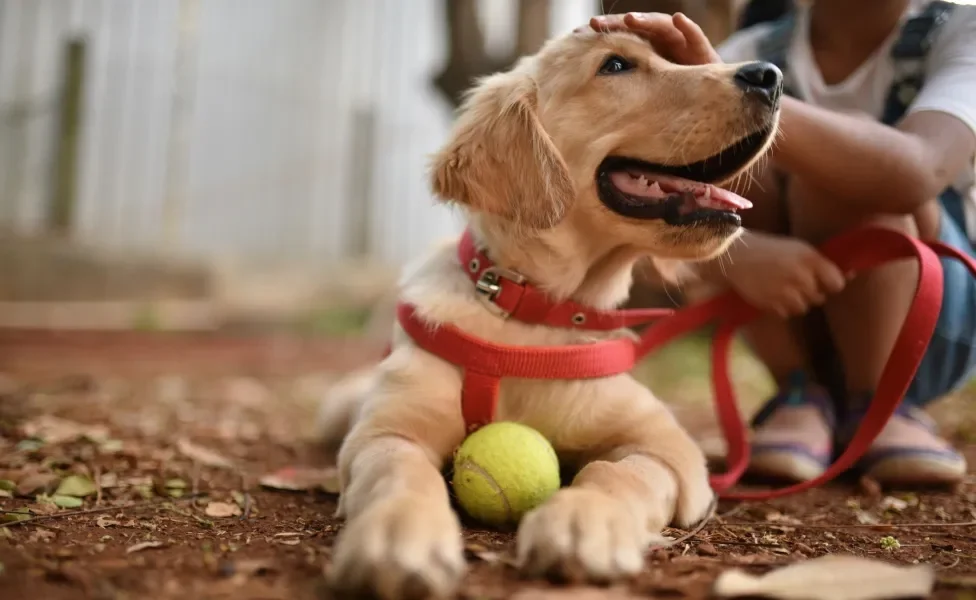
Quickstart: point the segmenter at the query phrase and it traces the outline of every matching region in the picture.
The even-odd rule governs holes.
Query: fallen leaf
[[[909,506],[908,501],[889,496],[882,499],[880,506],[880,510],[889,510],[895,512],[900,512]]]
[[[0,490],[4,491],[13,492],[17,487],[15,482],[10,480],[4,479],[0,479]]]
[[[0,498],[11,498],[13,497],[13,493],[7,490],[0,489]]]
[[[164,543],[159,541],[147,541],[132,545],[126,549],[126,554],[130,554],[148,549],[160,548],[160,547],[164,546]]]
[[[13,522],[26,520],[31,518],[31,513],[29,509],[25,508],[22,508],[0,513],[0,521],[7,522]]]
[[[284,539],[280,539],[276,540],[276,543],[286,545],[293,546],[298,545],[302,542],[300,538],[286,538]]]
[[[17,495],[24,496],[30,496],[39,493],[47,493],[54,490],[60,481],[60,477],[50,473],[33,473],[25,477],[17,483],[16,491]]]
[[[56,533],[53,531],[39,527],[29,536],[28,541],[33,543],[39,542],[48,543],[56,539]]]
[[[82,497],[95,494],[97,491],[97,487],[91,479],[85,476],[79,475],[70,475],[61,481],[55,492],[56,495]]]
[[[105,425],[88,425],[49,415],[42,415],[26,423],[20,428],[25,437],[38,439],[49,444],[58,444],[84,438],[96,443],[102,442],[108,438],[109,431]]]
[[[205,514],[208,516],[218,518],[224,518],[238,516],[242,515],[241,507],[236,504],[234,504],[223,502],[209,502],[205,509]]]
[[[119,522],[110,518],[110,517],[104,515],[97,518],[95,522],[96,525],[101,528],[106,528],[115,526],[119,525]]]
[[[177,448],[180,453],[194,461],[205,466],[220,468],[233,469],[234,465],[231,461],[213,450],[198,445],[191,442],[185,438],[180,438],[177,443]]]
[[[24,439],[16,444],[15,449],[22,452],[35,452],[45,446],[44,441],[35,439]]]
[[[52,497],[42,494],[35,496],[35,503],[28,507],[33,515],[47,515],[57,513],[59,508],[53,501]]]
[[[114,439],[108,439],[99,444],[99,451],[104,454],[114,454],[122,451],[124,447],[124,444],[122,440]]]
[[[697,550],[699,554],[703,556],[718,556],[718,552],[714,545],[708,542],[702,542],[698,544]]]
[[[339,493],[338,470],[335,466],[321,469],[298,467],[286,467],[262,477],[259,482],[262,486],[278,490],[297,491],[308,491],[318,489],[331,494]]]
[[[763,597],[781,600],[887,600],[897,598],[929,597],[935,582],[934,570],[929,565],[921,565],[902,567],[876,560],[843,555],[830,555],[796,563],[760,576],[754,576],[737,569],[724,572],[717,579],[713,588],[713,595],[724,598],[745,597]]]
[[[103,473],[99,476],[98,481],[99,486],[103,489],[110,489],[115,487],[119,485],[119,479],[117,474],[112,472],[106,472],[108,473]]]
[[[880,519],[872,514],[860,509],[855,509],[855,516],[858,522],[858,523],[866,525],[874,525],[880,523]]]
[[[178,478],[174,478],[166,481],[164,485],[166,494],[174,498],[181,498],[184,494],[189,485],[183,480]]]
[[[79,508],[83,505],[83,501],[80,497],[56,494],[51,497],[51,501],[60,508],[71,509]]]

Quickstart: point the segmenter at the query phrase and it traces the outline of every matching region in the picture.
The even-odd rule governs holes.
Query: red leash
[[[570,302],[551,302],[543,291],[526,282],[522,276],[497,267],[475,245],[467,231],[458,244],[458,258],[488,306],[500,316],[534,324],[590,330],[610,330],[652,322],[636,342],[624,339],[570,346],[510,346],[486,342],[449,325],[431,325],[415,314],[414,307],[401,303],[397,307],[399,323],[420,347],[463,369],[462,412],[469,432],[494,420],[500,378],[574,379],[597,378],[629,372],[643,356],[672,340],[714,322],[717,326],[712,347],[712,362],[715,405],[728,448],[727,472],[711,476],[711,485],[722,497],[738,499],[765,499],[799,492],[827,482],[851,467],[864,454],[897,408],[916,372],[934,330],[943,299],[941,255],[962,260],[976,277],[976,261],[963,253],[938,242],[925,243],[888,229],[862,228],[836,237],[820,249],[845,272],[860,272],[894,260],[915,258],[919,264],[919,282],[910,308],[882,374],[874,398],[857,432],[841,456],[818,478],[776,490],[748,492],[728,492],[744,474],[750,460],[746,426],[739,412],[729,374],[729,352],[735,332],[762,314],[733,293],[676,311],[654,309],[601,311]]]

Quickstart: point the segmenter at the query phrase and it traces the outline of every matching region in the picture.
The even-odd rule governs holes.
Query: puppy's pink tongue
[[[754,205],[748,200],[731,191],[714,186],[710,186],[710,199],[712,203],[719,203],[724,204],[731,208],[738,210],[745,210],[750,208]]]

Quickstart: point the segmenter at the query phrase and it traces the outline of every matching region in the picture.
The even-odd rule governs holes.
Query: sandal
[[[967,470],[967,460],[944,439],[938,435],[936,425],[924,411],[907,403],[902,403],[870,448],[858,462],[857,470],[881,483],[892,485],[944,485],[959,482],[965,477]],[[846,415],[842,440],[849,440],[865,411],[859,410]]]
[[[807,385],[805,376],[792,377],[791,384],[767,402],[752,420],[753,434],[750,465],[748,470],[749,474],[800,482],[812,479],[822,474],[830,464],[832,453],[832,433],[836,418],[832,400],[825,391]]]

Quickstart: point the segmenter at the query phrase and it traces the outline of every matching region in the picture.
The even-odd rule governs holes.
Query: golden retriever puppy
[[[463,208],[475,238],[496,264],[522,275],[557,300],[569,299],[601,310],[616,307],[626,300],[635,263],[644,258],[693,262],[721,253],[741,231],[738,209],[749,207],[745,200],[715,186],[744,172],[767,148],[776,131],[781,81],[779,70],[768,64],[677,66],[654,54],[648,43],[632,34],[581,32],[550,41],[537,55],[523,59],[512,70],[481,80],[466,99],[449,141],[433,161],[432,186],[438,196]],[[703,454],[661,401],[629,375],[575,381],[503,379],[496,419],[522,422],[549,438],[562,462],[578,472],[572,482],[522,519],[517,534],[517,559],[526,575],[574,573],[594,582],[611,581],[640,571],[646,546],[670,523],[688,527],[704,517],[713,498]],[[330,582],[345,593],[369,593],[390,599],[451,595],[464,571],[461,530],[441,468],[466,435],[461,409],[462,372],[455,365],[420,349],[397,325],[390,355],[375,367],[357,374],[322,405],[322,418],[329,442],[337,447],[342,489],[338,513],[348,520],[335,546]],[[532,325],[501,317],[484,305],[460,263],[451,241],[408,268],[402,278],[400,298],[416,307],[416,314],[431,325],[449,324],[489,342],[526,346],[579,344],[633,334]]]

